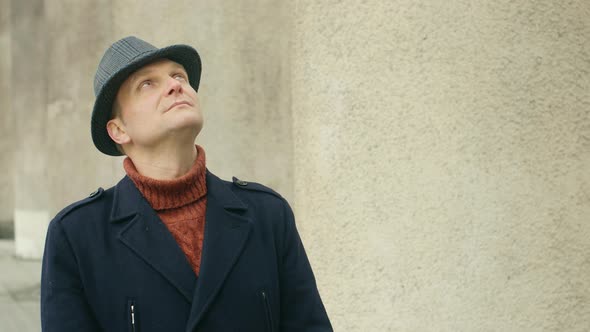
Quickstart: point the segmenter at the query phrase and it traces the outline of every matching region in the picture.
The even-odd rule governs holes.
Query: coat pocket
[[[267,291],[263,289],[260,293],[262,299],[266,321],[267,331],[272,332],[274,331],[274,328],[272,312],[269,299],[269,295]]]
[[[139,332],[137,324],[137,318],[138,316],[137,311],[137,307],[136,303],[134,299],[129,299],[127,302],[127,313],[128,331],[133,332]]]

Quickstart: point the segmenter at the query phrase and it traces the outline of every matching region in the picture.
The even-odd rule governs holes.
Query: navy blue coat
[[[166,227],[129,178],[125,177],[114,187],[107,190],[100,189],[89,197],[66,208],[53,219],[48,228],[42,271],[41,294],[41,315],[43,331],[257,331],[333,331],[318,292],[312,270],[297,231],[291,209],[282,197],[270,189],[256,183],[226,182],[207,172],[207,202],[205,231],[200,272],[198,279],[182,251]]]

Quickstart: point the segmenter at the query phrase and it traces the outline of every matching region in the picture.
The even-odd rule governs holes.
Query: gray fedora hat
[[[176,62],[184,66],[189,78],[189,82],[194,89],[198,91],[202,67],[200,57],[197,51],[191,46],[179,44],[162,48],[158,48],[134,36],[130,36],[117,41],[107,49],[100,62],[94,80],[94,92],[96,98],[91,117],[91,133],[94,144],[100,151],[108,155],[117,156],[122,155],[108,134],[106,127],[107,122],[111,119],[113,104],[120,86],[130,74],[144,66],[159,59],[165,58]]]

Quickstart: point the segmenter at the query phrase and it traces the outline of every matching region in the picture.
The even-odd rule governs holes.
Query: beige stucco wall
[[[590,150],[590,46],[590,3],[585,1],[438,1],[422,2],[410,1],[319,2],[297,1],[294,25],[292,67],[295,206],[304,238],[319,280],[320,288],[337,331],[587,331],[590,321]]]

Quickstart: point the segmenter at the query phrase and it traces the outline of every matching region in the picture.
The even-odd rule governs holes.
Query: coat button
[[[236,184],[242,186],[247,186],[248,184],[248,182],[241,180],[239,180],[239,179],[235,181]]]
[[[99,193],[99,189],[96,190],[89,195],[89,197],[93,197],[97,195]]]

